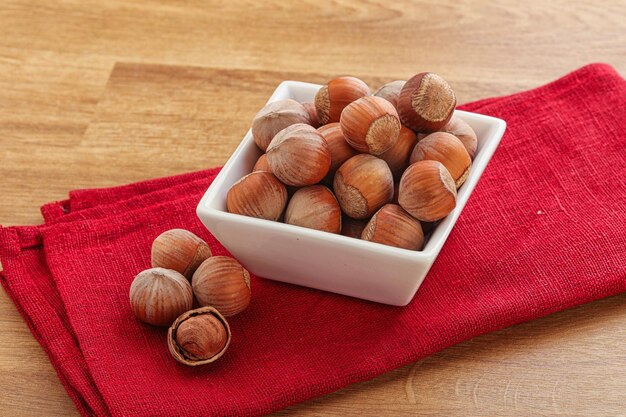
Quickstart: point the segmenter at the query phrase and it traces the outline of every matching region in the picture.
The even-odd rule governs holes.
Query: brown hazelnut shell
[[[389,149],[378,157],[382,159],[387,163],[394,177],[394,180],[399,181],[400,178],[405,169],[409,166],[409,159],[417,141],[416,133],[404,126],[402,126],[396,143]]]
[[[459,188],[466,180],[470,172],[471,160],[470,156],[459,139],[453,135],[445,132],[435,132],[425,137],[416,144],[411,154],[410,163],[412,163],[423,160],[433,160],[441,162],[447,169],[455,182],[456,188]]]
[[[227,194],[227,210],[231,213],[238,214],[275,221],[279,219],[287,203],[287,191],[285,185],[280,182],[272,173],[264,171],[256,171],[245,176],[235,183],[230,189]]]
[[[168,330],[167,341],[169,350],[174,359],[183,364],[190,366],[197,366],[207,364],[214,362],[224,355],[230,344],[232,336],[230,328],[225,318],[213,307],[202,307],[197,309],[191,310],[184,313],[177,318]],[[177,332],[181,324],[188,320],[201,315],[212,315],[222,325],[226,335],[226,341],[221,350],[211,357],[204,359],[198,358],[183,349],[177,340]],[[198,331],[202,331],[200,328]]]
[[[346,161],[336,172],[333,185],[336,197],[344,213],[349,216],[356,219],[363,219],[369,217],[386,203],[390,202],[393,197],[393,177],[389,168],[385,161],[369,154],[359,154]]]
[[[456,105],[456,97],[453,90],[443,78],[433,73],[426,72],[415,75],[406,82],[401,91],[398,102],[398,113],[403,124],[417,132],[434,132],[443,128],[450,119]]]
[[[285,212],[284,223],[332,233],[340,233],[341,229],[341,209],[334,194],[326,187],[322,185],[314,185],[302,188],[295,192],[289,202]]]
[[[423,160],[410,165],[401,177],[399,188],[399,205],[415,218],[424,222],[431,222],[445,218],[456,206],[456,199],[457,195],[454,181],[445,166],[438,161],[428,160]]]
[[[315,105],[319,120],[321,125],[334,122],[339,122],[342,111],[350,103],[360,98],[372,94],[366,83],[355,77],[346,76],[339,77],[329,81],[326,85],[322,86],[315,96]]]
[[[397,109],[398,102],[400,93],[402,88],[407,81],[401,80],[397,80],[384,84],[372,95],[386,99],[388,101]]]
[[[187,278],[178,272],[173,270],[156,267],[140,272],[134,279],[130,287],[129,296],[132,310],[136,317],[146,323],[156,326],[167,327],[182,313],[192,308],[193,300],[192,288]]]
[[[328,175],[333,175],[336,171],[345,161],[358,154],[358,151],[351,147],[347,142],[341,128],[340,123],[336,122],[327,124],[318,128],[318,132],[323,136],[327,143],[331,158],[331,163]]]
[[[424,241],[424,234],[420,222],[414,218],[397,204],[386,204],[374,214],[364,229],[361,238],[364,240],[410,250],[419,250],[423,247]]]
[[[174,270],[184,275],[189,281],[193,274],[200,264],[212,254],[209,246],[205,241],[191,232],[183,229],[171,229],[162,233],[153,241],[151,249],[151,261],[152,267],[158,267]]]
[[[271,172],[271,169],[268,162],[267,163],[267,158],[266,154],[262,154],[258,159],[253,167],[252,172],[261,171]]]
[[[397,112],[393,105],[383,98],[372,96],[365,96],[347,105],[341,115],[340,122],[343,133],[348,144],[359,151],[376,155],[382,154],[394,145],[397,141],[401,126]]]
[[[457,137],[461,141],[473,161],[476,154],[478,142],[476,133],[474,131],[466,122],[459,117],[453,115],[449,122],[442,128],[442,131],[449,133]]]
[[[249,272],[236,260],[232,258],[224,256],[215,256],[203,262],[194,274],[192,280],[192,288],[200,306],[211,306],[215,308],[222,314],[227,317],[235,315],[246,309],[249,304],[251,299],[250,276]]]
[[[307,111],[309,115],[310,123],[312,127],[316,128],[320,127],[321,123],[320,123],[316,108],[315,109],[315,104],[312,102],[305,102],[307,103],[303,103],[303,106]]]
[[[253,121],[251,130],[252,130],[253,139],[259,148],[263,151],[265,151],[274,137],[278,132],[291,125],[298,123],[310,124],[310,119],[309,114],[303,105],[294,100],[286,99],[269,103],[262,108],[256,115]]]
[[[327,144],[322,135],[310,125],[302,124],[295,124],[284,129],[277,134],[267,148],[267,159],[271,169],[275,176],[286,185],[297,186],[313,185],[321,181],[330,169],[331,157]]]

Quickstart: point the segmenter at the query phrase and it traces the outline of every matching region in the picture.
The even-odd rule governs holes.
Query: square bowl
[[[400,306],[408,304],[414,296],[444,244],[468,199],[498,145],[507,125],[502,119],[456,110],[455,114],[469,124],[477,134],[478,140],[477,152],[468,178],[458,191],[456,208],[436,227],[421,251],[413,251],[277,222],[228,213],[226,209],[226,195],[232,185],[251,171],[261,152],[254,142],[249,130],[242,141],[203,196],[197,208],[198,217],[220,243],[252,273],[260,277],[304,286],[387,304]],[[283,81],[276,89],[268,102],[290,98],[300,102],[311,102],[321,85],[292,81]]]

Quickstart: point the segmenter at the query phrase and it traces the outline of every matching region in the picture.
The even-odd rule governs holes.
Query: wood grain
[[[560,1],[430,2],[335,1],[326,5],[315,2],[184,2],[165,4],[152,0],[93,2],[67,1],[6,1],[0,9],[0,187],[0,224],[40,223],[38,207],[46,201],[65,198],[68,189],[112,185],[140,179],[195,170],[223,163],[248,127],[249,120],[281,79],[292,78],[317,82],[338,74],[360,75],[373,85],[387,79],[403,78],[423,68],[439,72],[451,81],[462,102],[537,86],[591,61],[605,61],[626,72],[625,3]],[[626,367],[626,298],[624,294],[477,338],[390,373],[282,411],[277,415],[554,415],[589,416],[626,415]],[[0,416],[62,416],[78,414],[45,356],[5,293],[0,292]],[[169,65],[189,65],[182,71]]]

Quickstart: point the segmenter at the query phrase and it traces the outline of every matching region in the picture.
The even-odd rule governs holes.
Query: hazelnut
[[[362,232],[367,224],[369,219],[354,219],[343,214],[342,219],[342,228],[341,233],[342,235],[358,239],[361,239]]]
[[[424,236],[420,222],[414,218],[398,205],[392,204],[387,204],[375,213],[366,226],[362,233],[362,239],[373,242],[410,250],[420,250],[424,242]]]
[[[228,212],[253,217],[276,221],[281,215],[286,205],[287,199],[287,191],[285,185],[280,182],[272,173],[264,171],[256,171],[245,176],[234,184],[227,193],[227,199],[226,203]]]
[[[176,271],[162,268],[153,268],[141,272],[135,277],[131,285],[129,294],[132,311],[142,322],[157,326],[169,326],[179,315],[192,308],[193,298],[192,288],[189,282],[183,275]]]
[[[359,79],[354,77],[345,76],[336,78],[330,81],[325,85],[320,88],[315,97],[315,105],[320,122],[322,125],[333,122],[339,122],[341,114],[345,107],[352,102],[362,97],[370,95],[370,90],[366,83]]]
[[[200,306],[212,306],[225,316],[232,316],[242,311],[247,307],[251,300],[250,279],[249,273],[239,262],[232,258],[224,256],[215,256],[204,261],[193,275],[192,282],[193,291]]]
[[[288,185],[299,186],[312,185],[322,180],[329,170],[331,162],[330,152],[324,138],[311,125],[301,124],[295,124],[284,129],[277,134],[267,148],[267,158],[272,171],[280,181]]]
[[[394,180],[399,180],[403,172],[409,165],[409,159],[417,140],[417,138],[414,132],[402,125],[398,138],[398,139],[394,145],[378,157],[386,161],[394,177]]]
[[[423,160],[410,165],[402,176],[399,187],[399,205],[412,216],[421,221],[430,222],[441,219],[449,214],[456,207],[456,189],[454,181],[445,166],[438,161],[428,160]]]
[[[290,99],[286,99],[269,103],[258,112],[255,117],[252,124],[252,133],[254,141],[261,150],[265,151],[273,138],[279,131],[291,125],[298,123],[310,124],[309,114],[302,104]]]
[[[178,317],[169,329],[167,337],[169,350],[172,356],[180,363],[191,366],[203,365],[216,361],[226,352],[231,340],[231,332],[228,324],[224,317],[215,309],[211,307],[204,307],[188,311]]]
[[[340,123],[334,122],[336,123],[330,123],[319,128],[318,131],[324,138],[326,140],[331,157],[331,163],[328,175],[331,177],[342,164],[353,156],[357,155],[359,153],[347,143],[345,138],[341,129]]]
[[[453,115],[449,122],[442,128],[442,131],[449,133],[457,137],[462,143],[473,161],[477,150],[477,136],[473,129],[463,120],[459,117]]]
[[[433,73],[425,72],[416,75],[409,79],[402,88],[398,102],[398,113],[403,124],[417,132],[432,132],[440,130],[450,119],[456,105],[456,98],[452,89],[444,79]]]
[[[447,169],[455,182],[456,188],[459,188],[465,181],[469,174],[471,162],[471,158],[463,145],[459,139],[451,134],[443,132],[435,132],[425,137],[416,144],[410,158],[410,164],[422,160],[433,160],[441,162]]]
[[[388,101],[379,97],[372,96],[368,96],[359,99],[349,104],[342,112],[340,122],[343,133],[348,144],[357,150],[375,155],[380,155],[394,145],[397,140],[401,127],[399,118],[396,110]]]
[[[268,162],[267,163],[267,158],[266,154],[264,154],[259,157],[254,166],[252,172],[261,171],[271,172],[271,169]]]
[[[285,223],[317,230],[333,233],[340,233],[341,229],[341,209],[334,195],[327,187],[320,185],[315,185],[298,189],[289,202],[285,214]]]
[[[397,104],[401,90],[404,85],[407,82],[403,80],[397,80],[385,84],[378,89],[373,95],[379,97],[383,98],[390,102],[396,109],[398,108]]]
[[[334,180],[334,190],[338,201],[344,213],[349,216],[356,219],[363,219],[369,217],[377,210],[393,198],[393,178],[389,167],[383,160],[368,154],[359,154],[349,159],[337,170]]]
[[[203,261],[211,256],[211,250],[204,240],[189,231],[182,229],[171,229],[160,234],[153,242],[151,249],[151,261],[152,267],[159,267],[174,270],[182,274],[189,280],[197,268]]]
[[[321,123],[320,123],[316,108],[314,103],[312,102],[306,102],[308,103],[303,103],[304,108],[306,109],[309,115],[310,123],[312,127],[316,128],[320,127]]]

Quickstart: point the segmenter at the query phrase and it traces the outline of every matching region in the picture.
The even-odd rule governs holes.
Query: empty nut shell
[[[287,199],[287,191],[285,185],[280,182],[272,173],[264,171],[256,171],[245,176],[234,184],[227,193],[227,212],[275,221],[279,219],[286,205]]]
[[[334,195],[327,187],[320,185],[315,185],[298,189],[289,201],[285,214],[285,223],[331,233],[340,233],[341,229],[341,209]]]
[[[331,162],[331,156],[326,142],[320,133],[308,124],[295,124],[284,129],[277,134],[268,147],[266,154],[271,170],[278,179],[287,185],[300,186],[312,185],[322,180],[329,170]]]
[[[398,102],[398,113],[403,124],[417,132],[434,132],[443,128],[450,119],[456,105],[456,97],[453,90],[443,78],[433,73],[425,72],[416,75],[408,80],[402,88]]]
[[[471,158],[463,145],[459,139],[451,134],[443,132],[435,132],[425,137],[416,144],[410,158],[410,164],[422,160],[433,160],[441,162],[447,169],[455,182],[456,188],[459,188],[465,181],[469,174],[471,162]]]
[[[196,366],[211,363],[217,360],[226,352],[231,340],[231,332],[228,324],[224,317],[215,309],[211,307],[204,307],[188,311],[178,317],[169,329],[167,337],[169,350],[172,356],[180,363],[191,366]]]
[[[438,161],[428,160],[423,160],[410,165],[402,176],[399,187],[399,205],[412,216],[421,221],[432,222],[441,219],[446,216],[455,208],[457,195],[454,181],[445,166]]]
[[[232,258],[224,256],[216,256],[206,260],[196,271],[193,276],[192,281],[193,292],[201,306],[211,306],[215,308],[223,315],[227,317],[237,314],[245,309],[249,304],[251,299],[250,278],[249,272],[236,260]]]
[[[162,268],[152,268],[141,272],[136,276],[131,285],[129,294],[132,311],[142,322],[157,326],[168,326],[182,313],[192,308],[193,300],[193,295],[190,283],[183,275],[176,271]]]
[[[459,117],[453,115],[449,122],[442,128],[442,131],[449,133],[457,137],[462,143],[473,161],[477,150],[477,136],[473,129],[464,121]]]
[[[417,141],[417,138],[414,132],[402,125],[397,142],[389,149],[379,156],[382,159],[387,163],[394,177],[394,180],[399,180],[403,172],[409,165],[409,160],[414,147]]]
[[[211,250],[204,240],[189,231],[182,229],[171,229],[160,234],[153,242],[151,249],[151,257],[152,267],[158,267],[175,270],[183,275],[190,280],[194,272],[203,261],[211,256]]]
[[[322,125],[333,122],[339,122],[341,114],[345,107],[352,102],[362,97],[370,95],[370,90],[366,83],[357,78],[347,76],[336,78],[330,81],[319,90],[315,97],[315,105],[320,122]]]
[[[393,106],[386,100],[379,97],[372,96],[368,96],[359,99],[349,104],[342,112],[340,122],[343,133],[348,144],[359,151],[375,155],[379,155],[383,153],[393,146],[397,141],[401,126],[397,112]]]
[[[359,154],[349,159],[337,170],[334,180],[334,190],[338,201],[344,213],[349,216],[356,219],[363,219],[368,217],[393,198],[393,177],[389,168],[385,161],[368,154]]]
[[[373,95],[379,97],[383,98],[390,102],[396,109],[398,108],[397,104],[401,90],[404,85],[407,82],[403,80],[397,80],[385,84],[378,89]]]
[[[420,222],[414,218],[398,205],[392,204],[387,204],[375,213],[366,226],[362,233],[361,239],[373,242],[410,250],[420,250],[424,242],[424,236]]]
[[[252,133],[254,141],[261,150],[265,151],[273,138],[278,132],[291,125],[298,123],[303,123],[310,124],[309,114],[302,104],[290,99],[286,99],[273,102],[268,104],[256,114],[252,124]]]

